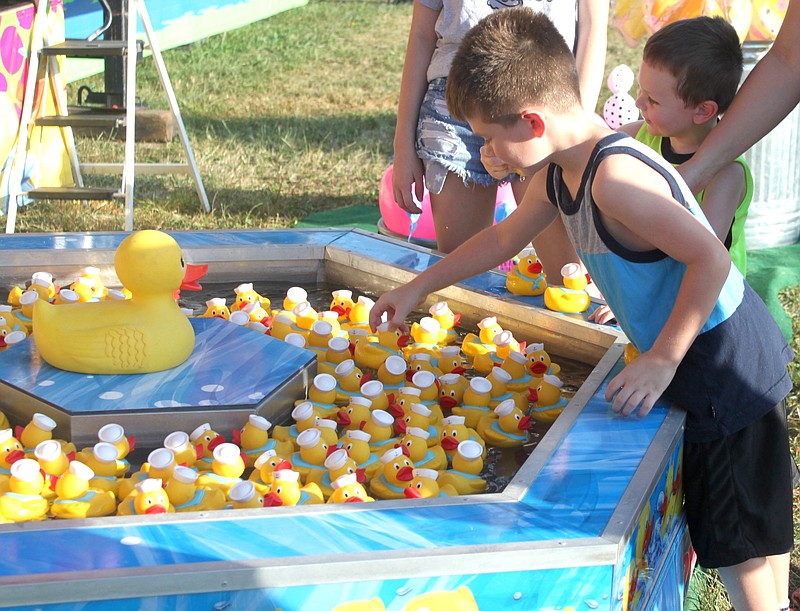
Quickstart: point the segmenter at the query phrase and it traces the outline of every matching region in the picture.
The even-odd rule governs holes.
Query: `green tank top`
[[[744,158],[740,155],[735,161],[743,167],[746,180],[746,192],[735,213],[732,224],[724,242],[729,251],[732,261],[742,274],[746,276],[746,247],[744,231],[744,227],[753,194],[753,180],[751,172]],[[652,136],[647,130],[647,125],[643,124],[634,138],[667,158],[662,151],[663,140],[662,136]],[[695,196],[702,208],[703,193],[702,191]],[[674,166],[680,165],[668,159]]]

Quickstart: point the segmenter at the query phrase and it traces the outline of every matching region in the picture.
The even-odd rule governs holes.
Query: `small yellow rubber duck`
[[[174,431],[166,436],[163,443],[163,447],[169,449],[173,452],[177,465],[182,466],[193,467],[202,452],[202,446],[198,445],[192,445],[189,435],[183,431]]]
[[[461,349],[468,359],[472,360],[478,355],[496,351],[495,336],[503,331],[502,327],[498,323],[496,317],[491,317],[486,317],[478,322],[479,334],[468,333],[462,342]]]
[[[388,323],[384,322],[380,324],[376,330],[378,342],[366,342],[362,341],[355,345],[354,360],[359,366],[377,370],[389,356],[403,356],[403,349],[408,345],[410,338],[399,329],[391,329]]]
[[[409,426],[399,441],[399,445],[415,465],[420,468],[425,468],[437,470],[446,469],[448,465],[448,458],[444,450],[438,442],[438,438],[433,438],[434,444],[429,446],[431,437],[428,431],[419,427]]]
[[[250,414],[247,421],[241,429],[233,429],[232,434],[233,443],[239,447],[246,458],[246,467],[252,467],[256,459],[267,450],[274,449],[278,454],[287,455],[293,451],[293,444],[288,441],[280,441],[269,438],[269,430],[272,426],[271,422],[264,417],[254,414]]]
[[[198,457],[194,465],[196,469],[201,471],[210,470],[213,460],[213,452],[217,446],[225,442],[225,438],[217,432],[212,429],[209,423],[204,423],[193,430],[190,434],[190,440],[196,447]]]
[[[265,507],[288,506],[320,504],[325,503],[322,493],[317,483],[311,482],[301,487],[300,482],[300,473],[293,470],[281,469],[273,473],[274,482],[271,491],[265,495],[263,503]]]
[[[371,409],[373,405],[372,401],[362,396],[356,396],[351,399],[347,406],[340,409],[337,414],[337,418],[338,424],[342,426],[345,431],[350,430],[360,430],[370,417]]]
[[[579,264],[575,263],[567,263],[561,270],[563,281],[563,286],[548,286],[544,293],[544,303],[547,308],[554,311],[568,313],[578,313],[586,311],[590,304],[590,297],[586,290],[588,281]]]
[[[485,492],[488,482],[480,476],[483,466],[483,448],[478,442],[467,440],[459,443],[452,461],[452,468],[439,473],[439,486],[450,485],[461,495],[477,494]]]
[[[543,269],[542,265],[533,249],[526,249],[521,252],[519,261],[511,271],[506,275],[506,287],[509,292],[515,295],[534,296],[543,294],[547,286],[547,282],[542,274]]]
[[[504,330],[494,336],[495,350],[476,355],[473,360],[472,367],[480,374],[486,376],[492,369],[501,365],[511,352],[520,352],[520,346],[510,331]]]
[[[331,485],[333,491],[326,502],[331,504],[340,503],[367,502],[374,502],[375,499],[368,494],[362,483],[358,481],[356,474],[344,474],[335,479]]]
[[[289,426],[277,426],[273,427],[273,439],[281,441],[291,441],[296,447],[296,439],[299,434],[308,429],[314,426],[316,419],[324,415],[311,401],[306,400],[296,405],[291,412],[291,416],[295,423]]]
[[[348,321],[342,324],[342,328],[348,331],[355,329],[361,329],[370,332],[369,319],[369,315],[371,310],[375,303],[372,299],[363,295],[358,297],[357,301],[353,305],[349,314]]]
[[[257,305],[269,311],[271,305],[269,298],[260,295],[254,288],[252,283],[242,283],[234,289],[236,297],[230,309],[232,311],[240,310],[245,304],[250,303]]]
[[[493,411],[493,415],[485,416],[479,421],[477,431],[487,444],[494,447],[520,447],[529,441],[528,431],[531,427],[531,418],[516,406],[513,399],[508,399],[499,404]]]
[[[101,427],[98,431],[98,440],[104,442],[112,444],[117,450],[117,475],[121,476],[128,472],[130,465],[127,459],[128,454],[136,449],[136,440],[135,436],[127,436],[122,426],[115,423],[110,423]]]
[[[26,457],[22,445],[14,435],[11,428],[0,429],[0,494],[5,490],[10,474],[10,468],[13,463]]]
[[[388,448],[394,447],[397,439],[394,435],[394,419],[389,412],[381,410],[372,410],[370,417],[360,429],[370,435],[370,443],[371,452],[380,455]]]
[[[198,316],[202,318],[218,318],[229,321],[231,313],[228,306],[227,306],[225,298],[219,297],[211,298],[205,302],[206,308],[205,312]]]
[[[442,409],[439,403],[439,388],[438,375],[428,370],[421,370],[412,374],[410,382],[411,386],[419,390],[419,398],[418,402],[423,404],[431,410],[431,420],[433,424],[438,424],[443,417]]]
[[[297,443],[299,450],[291,455],[290,461],[293,466],[293,470],[299,472],[305,481],[308,481],[311,473],[317,471],[317,477],[313,478],[319,480],[325,469],[324,462],[328,455],[334,448],[326,443],[318,429],[312,427],[300,433],[297,437]]]
[[[431,410],[425,405],[421,403],[411,403],[405,410],[404,417],[395,421],[395,427],[400,435],[405,435],[409,428],[414,427],[421,429],[427,432],[427,444],[430,446],[438,445],[438,441],[440,432],[440,427],[433,422],[433,415]]]
[[[349,320],[349,316],[354,304],[352,290],[341,289],[332,291],[332,299],[329,306],[329,309],[337,313],[337,317],[340,323],[343,323]]]
[[[336,378],[337,386],[336,403],[340,405],[347,405],[352,397],[361,395],[360,389],[362,383],[368,381],[369,377],[365,375],[352,359],[348,359],[339,364],[334,370],[334,377]]]
[[[475,430],[466,426],[464,417],[453,415],[443,419],[440,437],[440,444],[451,462],[455,455],[459,444],[463,441],[468,440],[474,441],[481,446],[483,455],[486,454],[485,442]]]
[[[78,461],[72,461],[69,465],[68,470],[55,481],[55,499],[50,506],[50,512],[55,518],[72,519],[78,519],[113,515],[117,509],[117,499],[113,492],[109,491],[90,488],[90,483],[94,476],[94,472],[86,465]]]
[[[31,419],[25,427],[17,426],[15,429],[15,436],[22,444],[27,457],[32,459],[34,450],[39,443],[53,438],[53,430],[57,427],[56,421],[44,414],[40,413],[34,413]],[[65,452],[75,452],[75,447],[72,443],[58,440]]]
[[[171,450],[161,447],[150,452],[145,463],[143,463],[139,471],[135,472],[128,477],[120,480],[117,492],[118,498],[125,498],[132,492],[136,484],[150,478],[157,478],[165,482],[170,479],[177,465],[174,454]]]
[[[245,480],[234,485],[228,493],[228,497],[231,509],[248,509],[264,507],[264,493],[259,491],[257,487],[253,481]]]
[[[389,356],[381,365],[377,371],[377,379],[381,381],[387,391],[394,391],[398,390],[405,385],[407,380],[406,375],[408,369],[408,365],[405,359],[400,356]]]
[[[288,289],[282,303],[283,311],[291,313],[298,304],[308,301],[308,294],[306,290],[298,286],[293,286]]]
[[[431,373],[438,378],[443,372],[434,365],[434,362],[438,362],[439,359],[431,356],[431,354],[424,352],[416,352],[410,354],[408,358],[409,364],[407,375],[409,381],[415,372],[426,371]]]
[[[492,386],[490,381],[484,377],[476,376],[471,379],[468,386],[465,390],[461,404],[451,409],[453,415],[463,416],[467,427],[476,429],[479,419],[491,413],[489,405],[491,398],[491,392]]]
[[[45,479],[45,491],[41,493],[48,498],[54,495],[46,493],[55,491],[53,487],[60,476],[68,470],[71,458],[63,451],[60,443],[56,440],[51,439],[43,441],[37,445],[32,456],[38,463]],[[71,455],[73,459],[75,455],[73,452]]]
[[[448,485],[440,487],[438,482],[439,472],[431,468],[423,468],[417,467],[412,470],[413,478],[404,491],[405,496],[410,499],[435,498],[442,496],[457,496],[457,492],[452,486]]]
[[[560,373],[561,369],[559,365],[552,362],[551,358],[544,348],[544,343],[532,343],[526,347],[525,353],[528,361],[528,370],[535,377],[540,378],[547,374],[556,376]]]
[[[494,367],[487,376],[492,386],[490,393],[491,396],[489,406],[493,409],[506,400],[511,399],[521,411],[527,412],[529,405],[529,395],[518,392],[511,391],[508,386],[512,381],[511,375],[500,367]]]
[[[444,374],[453,373],[460,374],[464,374],[466,370],[461,352],[460,346],[445,346],[440,351],[439,358],[432,364]]]
[[[104,442],[99,442],[89,449],[83,450],[76,455],[76,459],[82,462],[91,468],[95,474],[90,483],[91,488],[111,491],[116,495],[119,488],[120,481],[117,475],[117,463],[118,451],[114,445]]]
[[[318,359],[318,373],[326,373],[332,376],[335,367],[344,361],[352,358],[352,353],[350,350],[351,345],[349,339],[342,337],[331,337],[328,342],[323,356]]]
[[[199,486],[220,490],[226,495],[234,484],[240,481],[245,469],[245,458],[241,452],[239,447],[232,443],[223,443],[216,446],[213,452],[212,470],[208,472],[202,472],[198,478],[197,482]]]
[[[528,370],[529,359],[525,354],[515,351],[511,351],[501,364],[499,368],[509,374],[510,379],[506,384],[507,389],[513,392],[525,393],[532,383],[536,380]]]
[[[438,378],[439,394],[439,405],[445,410],[450,410],[461,403],[466,389],[469,383],[466,377],[458,373],[452,372],[443,375]]]
[[[438,357],[440,350],[440,344],[443,344],[447,336],[446,330],[442,329],[438,320],[429,316],[421,318],[419,322],[412,323],[410,330],[410,335],[413,342],[408,344],[404,349],[404,356],[407,358],[412,354],[422,353],[429,354],[433,357]]]
[[[339,445],[347,452],[349,456],[355,460],[358,468],[364,470],[366,481],[371,480],[381,465],[379,458],[376,454],[372,453],[369,443],[371,439],[370,434],[360,430],[347,430],[339,441]]]
[[[174,512],[174,508],[169,501],[169,497],[162,486],[162,480],[155,478],[150,478],[137,483],[133,491],[119,503],[117,510],[117,515],[155,515]]]
[[[325,499],[329,499],[333,492],[333,482],[337,480],[340,476],[350,474],[355,476],[358,482],[363,484],[366,480],[365,471],[359,468],[354,459],[349,456],[346,450],[340,448],[330,453],[324,461],[325,471],[314,471],[306,478],[306,482],[313,481],[319,485]]]
[[[321,417],[331,417],[338,412],[339,408],[336,402],[337,398],[337,379],[332,374],[322,373],[317,373],[308,389],[308,395],[306,400],[311,402],[314,406],[317,414]]]
[[[531,397],[535,404],[531,408],[530,413],[533,419],[539,422],[546,423],[551,423],[560,415],[568,404],[568,400],[560,394],[563,383],[557,376],[545,375],[531,391]]]
[[[413,470],[415,466],[409,458],[405,456],[401,448],[391,448],[379,457],[383,467],[370,482],[369,486],[370,492],[374,497],[386,500],[393,499],[405,499],[405,489],[413,478]]]
[[[259,494],[263,496],[269,492],[273,483],[273,472],[285,469],[292,469],[291,463],[284,457],[279,456],[274,450],[267,450],[257,458],[254,465],[254,469],[249,476],[248,480],[254,483]]]
[[[182,512],[216,510],[224,508],[226,503],[226,497],[222,490],[198,485],[199,474],[191,468],[183,466],[176,466],[168,480],[164,482],[163,487],[175,512]]]
[[[369,400],[371,409],[381,409],[386,411],[394,398],[394,393],[387,393],[382,382],[378,379],[365,381],[362,385],[360,389],[362,397]]]
[[[34,339],[39,355],[51,365],[69,371],[92,374],[148,373],[173,368],[184,362],[194,349],[195,337],[193,327],[173,298],[173,292],[180,287],[185,271],[185,264],[180,247],[172,237],[160,231],[144,230],[130,235],[121,242],[115,254],[115,269],[120,281],[133,293],[130,300],[56,306],[40,299],[34,305],[36,332]]]
[[[0,496],[0,522],[18,522],[44,519],[49,509],[49,502],[41,495],[45,482],[38,463],[32,459],[24,458],[16,461],[11,465],[7,491]]]
[[[460,323],[461,313],[453,313],[446,301],[441,301],[432,305],[429,309],[430,315],[439,322],[441,328],[444,332],[444,336],[441,343],[445,345],[451,344],[458,339],[458,335],[455,329]]]

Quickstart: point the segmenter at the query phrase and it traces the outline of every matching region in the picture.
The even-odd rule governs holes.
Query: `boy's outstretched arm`
[[[540,232],[554,220],[557,214],[556,208],[547,201],[545,186],[546,172],[539,172],[532,180],[523,200],[514,212],[502,222],[482,230],[434,265],[423,272],[406,284],[382,295],[371,309],[370,325],[373,330],[380,324],[384,313],[391,327],[406,328],[406,317],[428,294],[489,270],[516,255]]]
[[[627,416],[638,408],[638,416],[645,416],[669,385],[678,366],[711,313],[730,270],[730,256],[722,243],[697,219],[673,198],[667,183],[658,173],[633,157],[613,155],[600,165],[593,188],[593,195],[607,228],[622,244],[633,250],[659,249],[672,258],[685,264],[686,268],[672,311],[651,348],[642,354],[609,382],[605,398],[612,402],[612,410]],[[652,300],[661,299],[662,295],[654,294]]]

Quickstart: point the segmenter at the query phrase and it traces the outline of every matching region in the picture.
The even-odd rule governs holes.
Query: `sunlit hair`
[[[721,17],[698,17],[675,22],[654,33],[646,43],[643,54],[643,61],[656,68],[667,71],[674,76],[677,82],[677,95],[687,107],[694,107],[709,99],[717,103],[720,115],[728,108],[738,88],[742,74],[742,55],[740,41],[734,28]]]
[[[453,61],[447,81],[446,99],[449,110],[456,119],[464,121],[468,117],[476,117],[487,122],[509,124],[517,118],[517,113],[527,105],[540,105],[554,112],[565,112],[580,104],[578,78],[574,58],[566,43],[549,18],[528,8],[521,7],[495,11],[483,19],[466,34]]]

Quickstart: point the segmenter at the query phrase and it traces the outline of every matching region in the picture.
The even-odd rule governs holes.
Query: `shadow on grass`
[[[270,116],[226,119],[197,115],[185,117],[187,126],[193,134],[241,143],[258,142],[262,147],[275,148],[291,145],[322,149],[327,152],[338,152],[350,148],[364,148],[388,156],[392,155],[396,117],[395,113],[385,113],[305,116]]]

